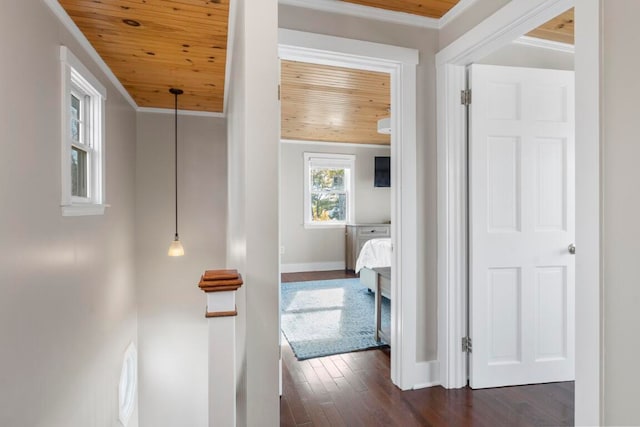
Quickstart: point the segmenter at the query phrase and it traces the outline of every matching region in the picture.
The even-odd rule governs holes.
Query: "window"
[[[62,73],[62,150],[62,212],[64,216],[97,215],[104,213],[104,105],[106,98],[106,89],[100,83],[79,61],[66,47],[62,46],[60,53]]]
[[[304,153],[305,169],[305,204],[304,208],[305,214],[305,227],[315,227],[340,226],[352,222],[353,216],[354,185],[353,181],[355,156],[350,155],[319,153]]]

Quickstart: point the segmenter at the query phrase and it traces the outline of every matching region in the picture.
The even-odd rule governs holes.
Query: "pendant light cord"
[[[178,96],[184,93],[183,90],[176,88],[170,88],[169,92],[175,96],[175,105],[174,128],[174,158],[175,198],[175,234],[174,239],[170,245],[168,252],[168,255],[172,257],[179,257],[184,255],[184,249],[180,241],[178,231]]]
[[[176,241],[178,238],[178,176],[177,172],[178,162],[177,158],[178,154],[177,146],[178,130],[177,132],[178,118],[178,94],[176,91],[175,96],[175,124],[174,128],[175,134],[174,142],[175,140],[174,149],[174,157],[175,165],[174,169],[175,177],[175,235]]]

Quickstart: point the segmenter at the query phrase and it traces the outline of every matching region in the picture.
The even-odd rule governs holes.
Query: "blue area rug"
[[[385,346],[385,342],[376,342],[374,336],[374,294],[360,283],[360,278],[318,281],[281,283],[281,328],[295,355],[300,360]],[[390,301],[383,297],[382,306],[382,324],[384,330],[388,330],[390,323]]]

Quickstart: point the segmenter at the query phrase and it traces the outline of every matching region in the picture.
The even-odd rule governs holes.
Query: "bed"
[[[375,293],[375,339],[378,340],[382,339],[390,344],[390,335],[381,329],[381,295],[389,299],[391,296],[391,267],[392,247],[391,238],[369,239],[363,246],[357,259],[355,272],[360,274],[360,280],[362,284],[368,287],[371,291]]]
[[[374,239],[370,239],[364,243],[356,261],[355,273],[360,272],[363,268],[367,268],[371,270],[375,268],[387,267],[391,267],[392,247],[391,238],[378,238]]]

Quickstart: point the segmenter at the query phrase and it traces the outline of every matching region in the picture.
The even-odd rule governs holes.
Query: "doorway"
[[[599,11],[597,2],[541,1],[531,2],[512,2],[443,50],[437,56],[439,91],[438,98],[438,134],[440,174],[439,195],[439,224],[447,226],[439,230],[439,253],[443,254],[439,262],[439,356],[442,382],[445,387],[454,388],[465,386],[467,379],[466,355],[460,351],[460,344],[466,332],[465,304],[467,289],[467,254],[468,236],[466,228],[466,156],[464,132],[465,118],[464,111],[459,108],[461,91],[466,88],[465,67],[574,6],[577,20],[580,24],[576,29],[576,119],[581,125],[576,131],[576,244],[579,248],[576,258],[576,279],[580,286],[576,290],[576,424],[598,424],[600,417],[600,315],[599,289],[599,123],[598,119],[599,103],[598,83],[599,79],[599,51],[598,28]],[[458,170],[459,174],[452,175],[450,170]]]
[[[391,77],[391,100],[390,125],[394,130],[391,134],[391,218],[390,231],[393,247],[391,266],[391,339],[394,349],[391,355],[391,379],[400,389],[409,389],[422,382],[416,372],[418,367],[416,361],[416,288],[417,266],[416,252],[417,242],[415,232],[417,221],[417,210],[416,117],[416,66],[418,62],[417,50],[315,34],[279,29],[279,55],[282,60],[296,61],[388,73]]]

